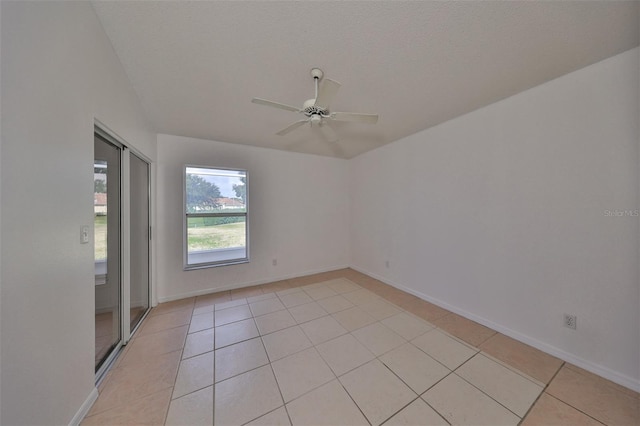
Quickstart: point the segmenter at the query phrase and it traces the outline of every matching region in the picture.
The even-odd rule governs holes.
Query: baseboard
[[[603,366],[584,359],[572,353],[568,352],[489,320],[418,291],[416,291],[406,286],[393,282],[386,278],[351,264],[350,268],[362,273],[415,296],[443,308],[490,328],[505,335],[579,367],[634,391],[640,392],[640,380],[628,376],[615,371]]]
[[[223,291],[233,290],[241,288],[270,283],[287,279],[296,278],[342,269],[348,268],[348,265],[339,265],[331,267],[291,274],[275,277],[247,282],[233,284],[225,286],[214,288],[192,291],[164,297],[158,296],[158,303],[163,303],[190,297],[200,296]]]
[[[98,391],[96,387],[94,387],[86,399],[72,419],[69,424],[71,426],[78,426],[82,421],[93,405],[99,396]]]

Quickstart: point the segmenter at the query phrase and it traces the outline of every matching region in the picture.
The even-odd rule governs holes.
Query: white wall
[[[80,244],[80,226],[93,224],[93,126],[95,117],[118,133],[122,138],[151,158],[155,158],[155,135],[146,121],[126,76],[89,2],[3,2],[1,17],[2,62],[1,75],[2,140],[1,191],[2,195],[1,310],[1,392],[0,423],[8,425],[68,424],[94,390],[94,305],[93,244]]]
[[[157,234],[158,256],[158,295],[160,301],[233,288],[347,266],[349,261],[349,231],[348,164],[346,160],[302,154],[167,135],[158,135],[158,219]],[[249,174],[250,263],[230,266],[187,271],[183,271],[182,237],[183,229],[183,168],[186,164],[217,167],[247,169]],[[271,265],[274,258],[278,261],[277,266]]]
[[[636,48],[469,114],[352,159],[351,184],[351,248],[353,266],[418,295],[637,390],[640,389],[640,313],[638,216],[606,217],[605,210],[639,210],[638,196],[639,93],[639,52]],[[563,313],[577,314],[579,328],[575,332],[562,326]]]

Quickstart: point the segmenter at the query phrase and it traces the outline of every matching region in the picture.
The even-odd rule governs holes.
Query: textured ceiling
[[[349,158],[471,111],[639,45],[639,1],[516,2],[477,1],[473,2],[336,2],[320,1],[298,2],[268,2],[230,1],[202,2],[160,1],[129,2],[93,1],[93,5],[156,131],[163,133],[316,154]],[[298,106],[315,94],[309,71],[313,66],[324,70],[325,76],[343,83],[331,109],[380,114],[378,125],[333,122],[340,141],[334,145],[326,142],[312,128],[302,127],[282,137],[274,133],[302,117],[295,113],[250,103],[254,96]]]

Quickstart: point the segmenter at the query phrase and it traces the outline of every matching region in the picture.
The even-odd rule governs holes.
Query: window
[[[247,172],[243,170],[233,170],[205,167],[185,166],[185,230],[184,269],[194,269],[248,262],[248,233]]]

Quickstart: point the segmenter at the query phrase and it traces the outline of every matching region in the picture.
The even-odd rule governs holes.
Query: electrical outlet
[[[577,317],[576,315],[564,314],[564,326],[571,329],[576,330],[577,328]]]
[[[273,259],[272,262],[272,266],[277,266],[277,259]]]
[[[390,261],[388,260],[386,261],[385,262],[385,267],[388,268],[390,267]]]

